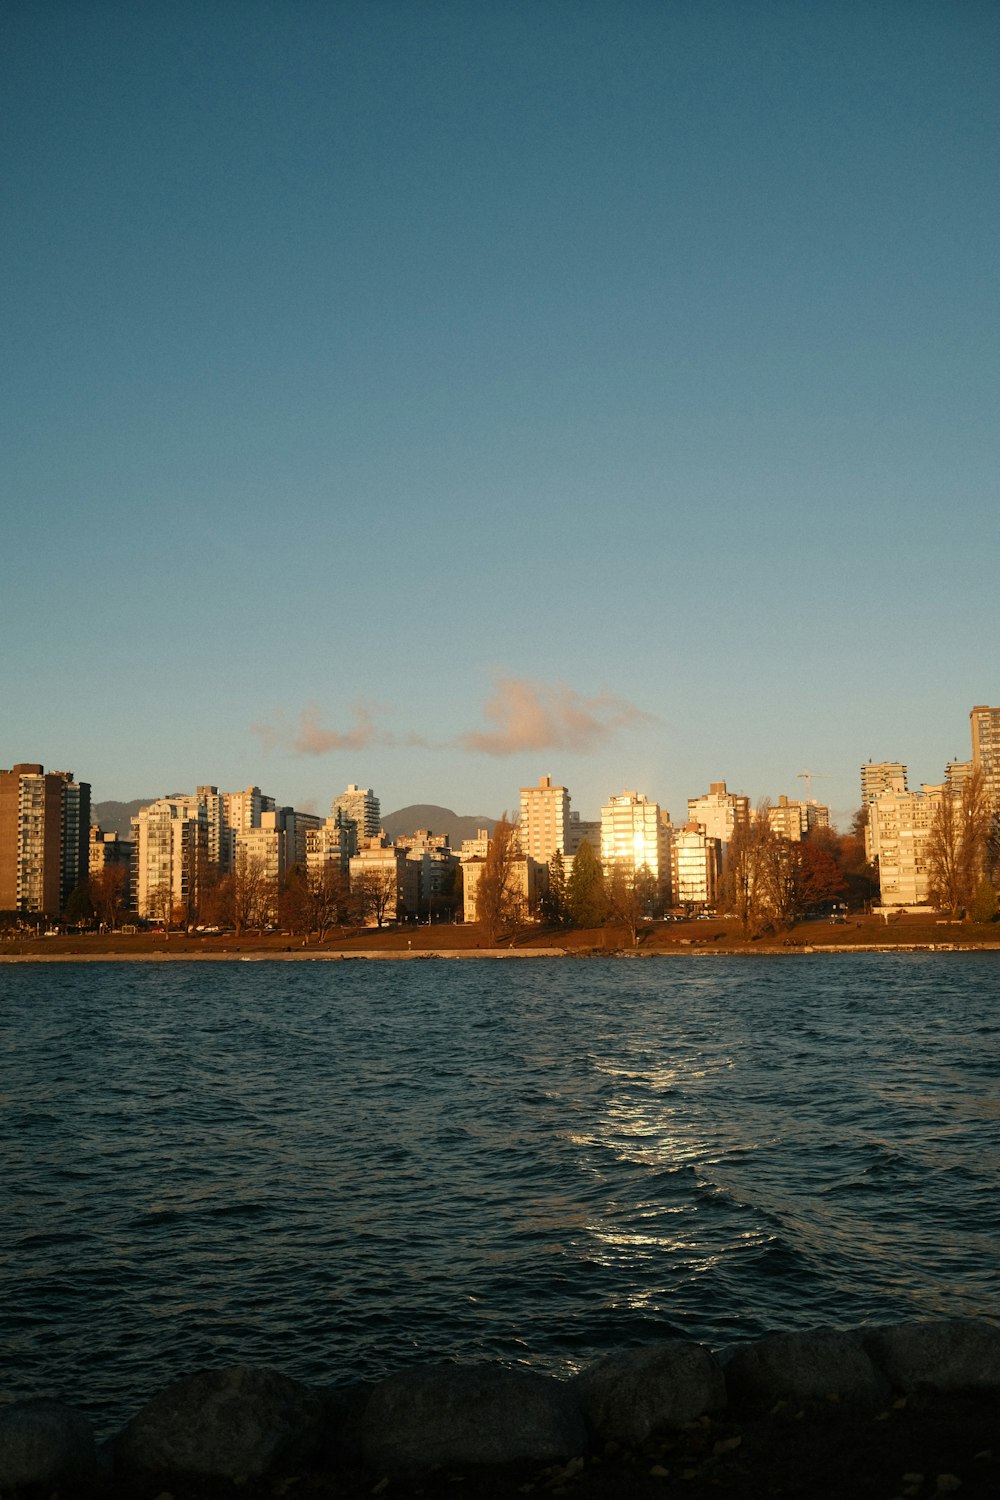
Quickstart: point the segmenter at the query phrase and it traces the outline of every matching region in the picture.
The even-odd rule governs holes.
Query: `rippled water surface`
[[[770,1329],[940,1314],[996,1313],[1000,1286],[1000,961],[992,953],[736,959],[107,964],[0,967],[0,1396],[55,1393],[89,1410],[107,1432],[173,1376],[208,1363],[259,1362],[315,1383],[340,1383],[435,1357],[495,1358],[560,1373],[615,1345],[676,1333],[720,1346]]]

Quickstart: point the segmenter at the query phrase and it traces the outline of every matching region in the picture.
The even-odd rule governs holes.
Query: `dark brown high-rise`
[[[72,772],[45,773],[42,764],[21,762],[9,770],[0,770],[0,911],[60,914],[74,886],[87,878],[90,811],[90,784],[75,781]]]

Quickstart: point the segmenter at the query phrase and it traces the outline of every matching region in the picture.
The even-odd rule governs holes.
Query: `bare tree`
[[[322,943],[331,927],[344,923],[349,905],[349,894],[346,882],[340,870],[330,865],[324,865],[322,869],[308,878],[309,907],[311,915],[312,929],[316,932],[318,940]]]
[[[127,881],[127,870],[122,864],[108,864],[92,875],[89,882],[91,899],[98,921],[110,931],[118,926],[125,906],[125,892]]]
[[[233,905],[233,921],[237,937],[249,927],[262,925],[275,895],[267,875],[266,861],[261,855],[252,853],[244,848],[238,848],[233,873],[232,901]]]
[[[927,844],[927,858],[929,870],[929,893],[932,901],[955,916],[971,906],[978,890],[991,877],[995,844],[995,819],[982,768],[975,767],[956,792],[945,787],[936,807]]]
[[[476,919],[484,929],[488,946],[494,946],[503,932],[517,926],[523,914],[523,895],[520,884],[518,864],[522,857],[517,829],[504,812],[494,828],[476,888]]]
[[[366,921],[373,918],[377,927],[381,929],[390,913],[394,912],[398,894],[397,873],[395,869],[374,867],[363,871],[352,880],[351,891],[358,899],[362,916]]]
[[[799,907],[799,861],[797,856],[798,846],[770,829],[770,836],[763,844],[764,891],[765,905],[771,926],[786,927],[792,923]]]
[[[158,884],[149,892],[148,901],[148,912],[151,919],[160,922],[165,927],[170,927],[173,916],[174,901],[172,885],[168,878]]]
[[[656,900],[657,890],[656,880],[647,866],[643,865],[637,870],[629,860],[614,861],[607,875],[605,887],[608,907],[611,917],[625,927],[629,934],[633,946],[637,945],[639,923],[649,915]]]
[[[771,827],[768,816],[769,804],[765,799],[751,815],[737,822],[728,850],[720,884],[719,897],[721,904],[739,918],[744,938],[757,936],[780,922],[788,920],[794,908],[794,861],[784,846],[788,842],[778,838]]]

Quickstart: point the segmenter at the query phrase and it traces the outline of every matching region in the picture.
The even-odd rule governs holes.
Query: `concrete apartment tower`
[[[21,763],[8,770],[0,770],[0,910],[59,915],[73,889],[89,876],[90,785],[76,780],[71,772],[45,772],[39,763]]]
[[[545,865],[557,851],[564,857],[570,852],[570,794],[564,786],[553,785],[551,776],[545,775],[540,778],[537,786],[521,787],[520,792],[520,816],[518,834],[523,855]]]
[[[870,761],[860,767],[860,777],[862,805],[868,805],[886,793],[903,794],[907,793],[907,767],[901,762],[886,762],[874,763]]]
[[[346,791],[334,798],[331,807],[331,817],[336,817],[339,810],[342,823],[349,838],[350,854],[355,854],[364,847],[366,841],[379,836],[381,829],[380,801],[371,788],[363,788],[350,783]]]
[[[744,794],[729,792],[725,781],[711,783],[708,794],[688,800],[688,824],[696,824],[702,827],[707,835],[726,844],[732,841],[737,823],[750,819],[750,799]]]
[[[646,795],[626,790],[612,798],[601,810],[601,859],[605,866],[620,864],[637,871],[645,867],[658,881],[665,872],[664,852],[665,832],[658,803],[646,799]]]
[[[1000,809],[1000,708],[980,705],[970,710],[970,722],[973,766],[982,770],[991,802],[994,809]]]

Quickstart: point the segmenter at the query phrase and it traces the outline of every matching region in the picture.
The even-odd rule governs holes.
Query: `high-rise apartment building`
[[[570,850],[570,794],[564,786],[553,785],[551,776],[545,774],[535,786],[521,787],[520,792],[520,816],[518,833],[522,854],[541,863],[547,863],[557,851],[564,857]]]
[[[0,910],[60,914],[71,892],[89,873],[90,785],[76,780],[72,772],[46,772],[40,763],[21,763],[8,770],[0,770]]]
[[[866,851],[869,861],[878,863],[881,902],[883,906],[923,905],[928,901],[930,874],[928,844],[936,810],[945,792],[944,786],[925,786],[921,793],[887,790],[869,804],[869,821],[866,830]]]
[[[907,790],[907,767],[901,762],[886,762],[874,763],[870,761],[860,767],[861,795],[862,806],[866,806],[885,793],[905,794]]]
[[[830,815],[828,807],[811,800],[805,801],[790,799],[785,795],[781,795],[777,804],[768,808],[768,822],[773,831],[780,837],[793,842],[798,842],[807,837],[813,828],[830,827]]]
[[[709,837],[727,844],[732,841],[737,823],[749,819],[750,801],[746,795],[728,792],[725,780],[710,784],[709,794],[688,800],[688,823],[700,825]]]
[[[352,854],[358,852],[369,839],[377,838],[381,830],[380,801],[371,788],[363,788],[351,783],[345,791],[333,799],[330,815],[335,817],[339,811],[346,832]]]
[[[578,812],[571,811],[569,817],[568,842],[568,852],[570,856],[575,855],[583,841],[587,841],[595,855],[599,857],[601,846],[601,819],[585,820],[581,818]]]
[[[670,899],[672,905],[690,910],[700,910],[715,903],[722,860],[722,840],[707,833],[703,824],[693,821],[674,831],[670,849]]]
[[[947,763],[945,771],[945,783],[950,792],[957,795],[961,793],[963,787],[975,769],[974,761],[960,761],[954,760]]]
[[[1000,810],[1000,708],[980,705],[970,710],[970,722],[973,765],[983,772],[987,791],[994,809]]]
[[[197,900],[201,884],[209,865],[209,813],[205,802],[197,794],[162,798],[140,809],[132,821],[135,850],[134,891],[136,910],[140,917],[170,922],[178,908],[188,908]]]
[[[290,808],[276,809],[275,800],[255,785],[233,792],[220,792],[216,785],[201,785],[195,793],[163,798],[143,808],[133,820],[135,908],[140,916],[166,920],[180,907],[191,909],[201,897],[206,882],[216,874],[230,874],[236,869],[236,855],[241,837],[266,827],[270,837],[259,841],[270,871],[279,866],[282,874],[293,863],[306,864],[306,829],[321,825],[318,817],[296,813]]]
[[[601,810],[601,860],[606,867],[618,864],[637,871],[645,867],[655,879],[659,880],[664,872],[664,828],[658,804],[647,799],[645,795],[627,790],[613,797]]]

